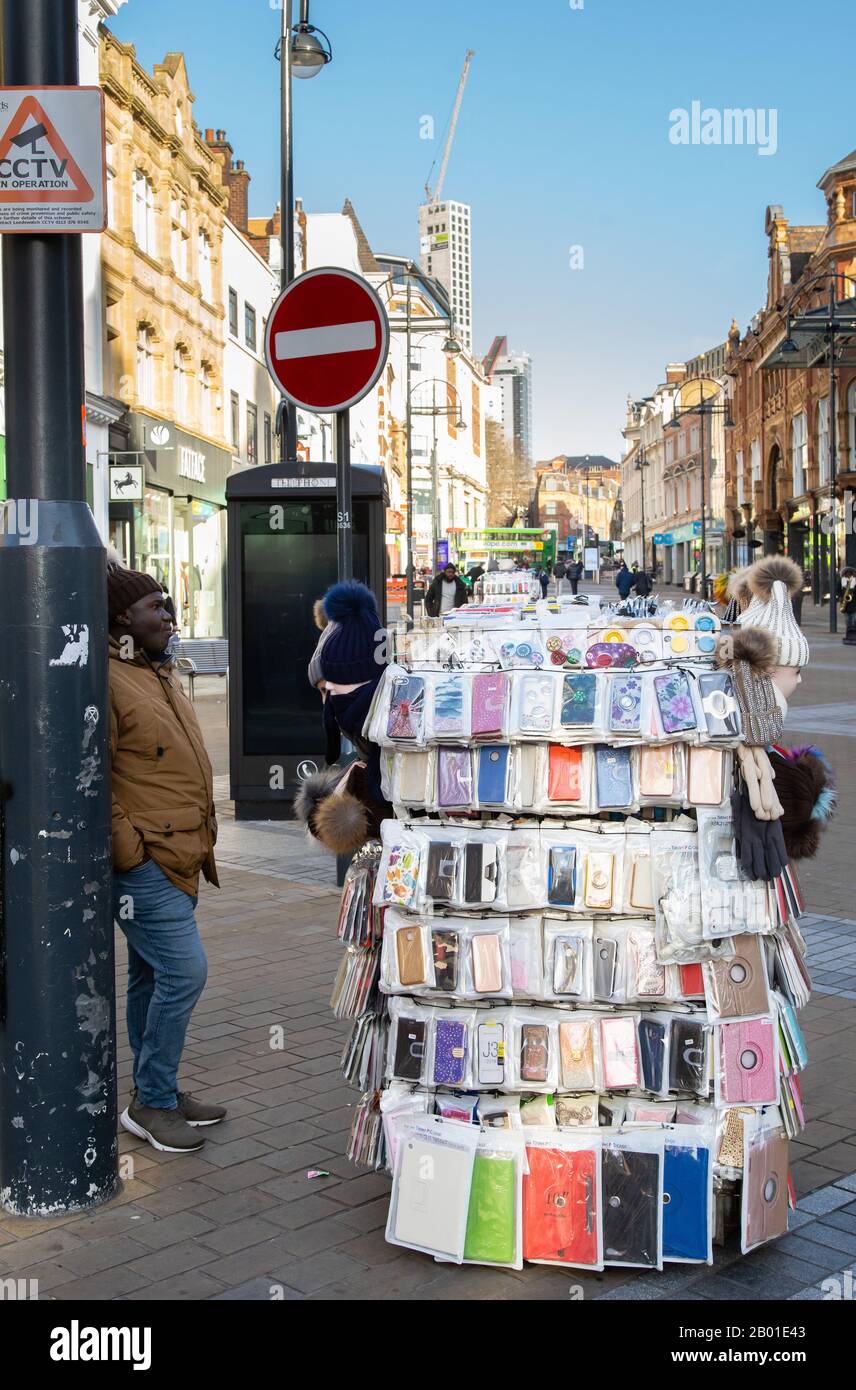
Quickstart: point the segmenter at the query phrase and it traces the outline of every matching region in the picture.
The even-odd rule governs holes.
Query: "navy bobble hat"
[[[366,586],[355,581],[345,581],[333,585],[324,596],[323,605],[329,621],[337,626],[321,647],[319,658],[323,677],[334,684],[349,685],[373,680],[382,673],[383,665],[375,658],[380,649],[378,635],[382,626],[377,609],[375,596]]]

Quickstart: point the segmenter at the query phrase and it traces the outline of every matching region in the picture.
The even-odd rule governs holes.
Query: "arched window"
[[[151,328],[147,323],[138,324],[137,333],[136,356],[136,375],[137,395],[140,402],[144,404],[154,404],[154,351],[153,334]]]
[[[200,424],[202,432],[209,435],[213,433],[212,390],[212,370],[210,364],[206,362],[202,362],[200,367],[199,376],[200,408]]]
[[[150,255],[155,256],[155,210],[154,185],[142,170],[135,169],[133,179],[133,198],[132,221],[134,236],[139,248]]]
[[[806,413],[802,411],[791,420],[790,445],[792,480],[792,494],[795,498],[804,495],[806,487],[807,446],[808,446]]]
[[[188,412],[188,395],[187,386],[189,358],[185,345],[179,343],[174,347],[173,396],[174,418],[178,421],[186,420]]]

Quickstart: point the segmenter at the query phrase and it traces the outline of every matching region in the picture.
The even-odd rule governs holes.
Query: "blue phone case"
[[[641,1019],[638,1027],[639,1049],[644,1087],[653,1092],[660,1092],[662,1087],[665,1052],[665,1026],[651,1019]]]
[[[709,1212],[708,1176],[711,1157],[707,1148],[682,1148],[666,1143],[664,1158],[663,1253],[664,1259],[674,1258],[707,1261],[709,1242],[708,1228]]]
[[[479,751],[477,793],[480,804],[503,805],[506,801],[508,758],[509,750],[507,745],[484,745]]]
[[[598,745],[595,750],[595,758],[598,807],[602,809],[628,807],[632,802],[632,782],[630,748],[613,748],[606,745]]]

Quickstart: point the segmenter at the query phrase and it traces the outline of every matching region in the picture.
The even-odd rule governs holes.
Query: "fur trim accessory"
[[[763,628],[737,627],[733,633],[722,636],[717,643],[716,660],[719,666],[728,666],[737,661],[745,662],[759,675],[770,675],[778,663],[778,651],[775,639],[769,631]]]

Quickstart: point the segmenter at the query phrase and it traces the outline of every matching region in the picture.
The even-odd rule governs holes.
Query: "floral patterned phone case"
[[[642,680],[637,676],[612,677],[610,684],[610,731],[615,732],[638,732],[640,728],[642,695]]]
[[[668,734],[696,730],[697,720],[688,678],[684,671],[673,671],[668,673],[655,676],[654,683],[657,702],[660,712],[664,732]]]

